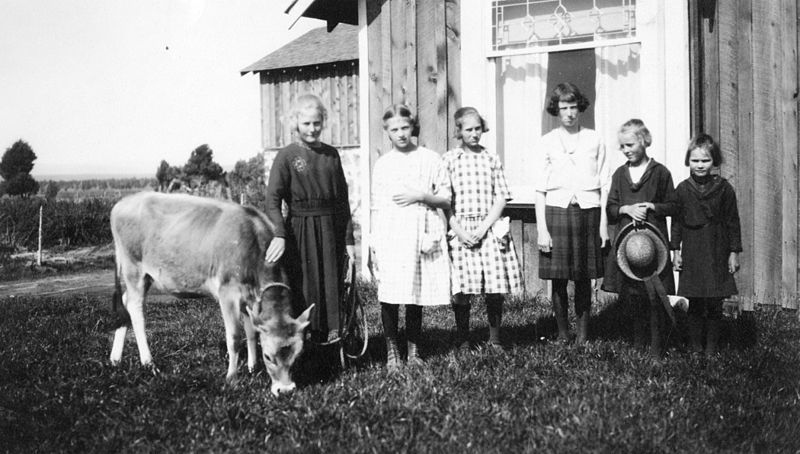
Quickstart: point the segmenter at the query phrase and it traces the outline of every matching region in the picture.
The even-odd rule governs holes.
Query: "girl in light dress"
[[[458,349],[469,348],[470,305],[475,296],[484,295],[489,325],[489,347],[501,349],[500,331],[505,294],[519,292],[521,285],[520,270],[507,222],[499,221],[506,203],[511,197],[499,156],[480,145],[481,135],[487,130],[485,122],[477,110],[471,107],[461,107],[454,115],[458,138],[463,146],[448,151],[443,157],[452,195],[449,223],[453,233],[449,249],[452,262],[452,291],[454,295],[453,307],[456,323]]]
[[[407,361],[409,365],[422,366],[418,345],[421,331],[423,306],[449,304],[449,262],[446,250],[444,215],[439,211],[449,209],[451,196],[449,182],[443,175],[441,158],[438,153],[415,144],[412,140],[418,129],[416,118],[406,105],[393,105],[386,110],[383,116],[384,128],[392,144],[392,149],[380,157],[374,166],[372,184],[373,221],[371,238],[374,254],[382,321],[387,350],[387,367],[390,372],[397,372],[402,365],[398,347],[398,331],[399,305],[405,306],[405,328],[407,340]]]

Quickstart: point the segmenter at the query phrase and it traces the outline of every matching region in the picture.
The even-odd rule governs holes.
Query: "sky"
[[[33,177],[75,175],[153,176],[162,159],[173,165],[183,165],[197,146],[207,143],[214,152],[214,159],[225,168],[232,168],[237,161],[251,158],[261,150],[259,77],[251,73],[241,77],[240,70],[324,22],[303,18],[289,30],[289,16],[283,13],[287,0],[0,0],[0,153],[20,139],[29,143],[37,156],[32,173]]]

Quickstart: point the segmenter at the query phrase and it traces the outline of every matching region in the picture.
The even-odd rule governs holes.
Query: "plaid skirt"
[[[571,205],[566,208],[546,206],[545,215],[548,230],[552,240],[551,253],[539,253],[539,278],[544,279],[555,279],[578,280],[596,279],[604,276],[604,266],[601,248],[601,240],[599,235],[600,215],[600,208],[581,209],[578,205]]]

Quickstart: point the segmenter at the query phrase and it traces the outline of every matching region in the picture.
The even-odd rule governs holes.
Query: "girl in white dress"
[[[407,362],[413,365],[422,365],[418,349],[422,318],[422,306],[449,304],[449,268],[443,215],[438,210],[449,210],[451,195],[449,182],[444,176],[441,158],[436,152],[416,145],[412,140],[418,129],[415,118],[409,108],[403,105],[394,105],[387,109],[383,117],[383,124],[393,148],[377,160],[373,172],[372,195],[372,246],[375,256],[375,272],[378,282],[378,298],[381,304],[381,316],[387,348],[387,366],[390,372],[397,372],[401,365],[397,342],[398,332],[399,304],[406,307],[405,323],[407,342]]]

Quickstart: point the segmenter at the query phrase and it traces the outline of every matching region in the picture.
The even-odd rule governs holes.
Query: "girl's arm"
[[[269,262],[277,262],[285,251],[285,244],[286,230],[285,223],[282,212],[282,206],[283,200],[288,200],[291,183],[291,175],[288,166],[285,165],[287,152],[281,150],[276,156],[270,171],[266,195],[267,215],[275,227],[274,236],[267,249],[265,260]]]
[[[659,186],[658,194],[661,194],[660,200],[654,201],[652,209],[655,215],[663,218],[669,216],[673,216],[677,214],[679,210],[679,206],[670,172],[663,166],[659,179]]]
[[[409,188],[407,188],[407,191],[393,196],[393,201],[400,206],[407,206],[416,203],[421,203],[431,208],[436,208],[446,210],[450,208],[450,198],[442,196],[438,194],[429,193]]]
[[[739,269],[740,265],[738,259],[738,253],[742,251],[741,234],[741,229],[736,196],[732,186],[726,182],[727,187],[722,200],[722,212],[725,217],[725,226],[729,243],[728,247],[730,251],[728,260],[729,272],[734,275]]]
[[[614,224],[618,223],[620,216],[620,201],[619,188],[616,177],[616,171],[612,176],[610,185],[604,210],[609,224]],[[537,223],[539,219],[539,215],[537,211]]]
[[[484,238],[491,227],[501,216],[506,204],[506,199],[504,194],[498,194],[495,198],[494,202],[488,213],[481,223],[478,228],[473,234],[473,239],[478,242]]]
[[[671,225],[670,238],[670,247],[673,251],[673,267],[674,271],[682,271],[682,261],[681,250],[680,250],[682,242],[682,217],[680,212],[675,216],[673,216]]]
[[[602,186],[600,194],[600,208],[601,206],[600,219],[599,234],[601,241],[601,247],[605,247],[609,244],[608,223],[608,217],[606,209],[603,207],[606,207],[609,193],[609,189],[608,186]]]
[[[545,206],[546,200],[546,192],[536,191],[535,206],[535,211],[537,227],[537,245],[540,250],[545,253],[549,253],[552,246],[552,240],[547,225],[545,215],[546,210]]]

